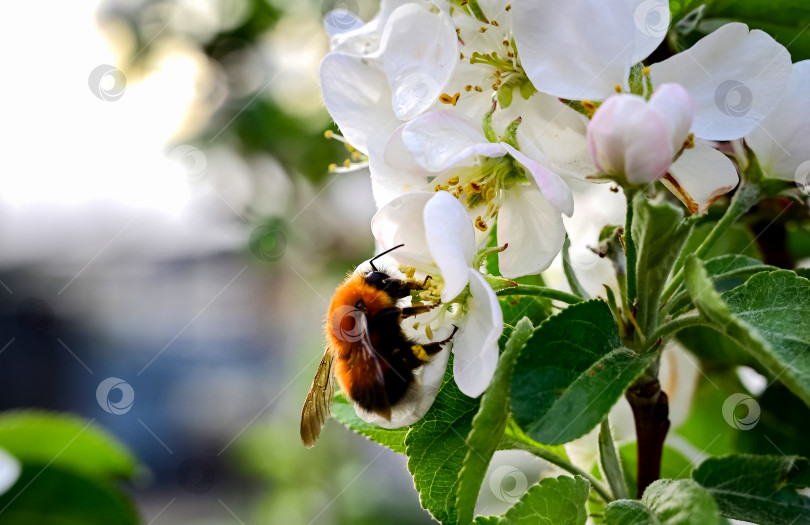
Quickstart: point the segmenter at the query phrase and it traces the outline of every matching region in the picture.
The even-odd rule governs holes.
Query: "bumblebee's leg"
[[[428,312],[437,306],[440,306],[437,304],[433,304],[429,305],[425,305],[405,307],[401,309],[403,318],[406,318]]]
[[[459,328],[453,324],[453,332],[445,340],[419,345],[413,345],[412,350],[414,354],[420,361],[424,362],[437,353],[442,349],[443,345],[451,341],[458,329]]]

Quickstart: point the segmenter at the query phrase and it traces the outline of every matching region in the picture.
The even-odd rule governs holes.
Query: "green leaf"
[[[473,418],[479,407],[479,401],[465,396],[455,384],[451,354],[440,391],[430,409],[422,419],[410,427],[405,442],[408,458],[408,468],[414,479],[415,486],[420,495],[420,503],[438,521],[446,525],[458,523],[456,500],[460,472],[468,450],[466,439],[471,430]]]
[[[466,440],[468,447],[459,478],[456,506],[460,523],[469,523],[474,518],[474,508],[488,465],[502,438],[510,413],[509,389],[513,368],[517,357],[533,332],[533,326],[527,318],[523,318],[517,324],[509,338],[501,355],[492,381],[481,399],[480,408],[472,422],[472,429]]]
[[[653,511],[640,501],[624,499],[622,500],[617,500],[609,504],[605,513],[606,523],[610,525],[661,525],[661,523],[655,515]]]
[[[746,278],[760,271],[776,270],[776,267],[765,265],[761,261],[747,256],[735,254],[728,254],[709,259],[705,261],[706,270],[709,277],[714,283],[716,289],[721,292],[731,289],[744,283]],[[675,315],[684,311],[692,304],[688,294],[682,286],[670,302],[669,309]]]
[[[768,370],[777,377],[808,405],[810,405],[810,352],[806,351],[810,343],[810,281],[797,276],[794,272],[783,270],[756,274],[743,285],[726,292],[721,296],[715,291],[702,262],[691,255],[686,262],[686,282],[687,288],[699,310],[720,331],[735,339]]]
[[[50,465],[46,463],[25,465],[18,480],[12,488],[0,497],[0,520],[4,523],[24,525],[28,524],[35,525],[135,525],[139,522],[136,510],[126,497],[110,485],[93,478],[87,478],[62,468],[55,462]]]
[[[665,444],[663,450],[661,465],[661,477],[672,479],[689,479],[693,464],[676,449]],[[634,495],[637,491],[637,483],[636,479],[637,469],[637,451],[635,442],[627,442],[618,447],[621,464],[628,493]],[[604,504],[600,501],[592,499],[589,503],[589,507],[592,514],[600,514],[605,512]],[[602,476],[596,464],[591,471],[601,481]]]
[[[698,7],[703,4],[709,3],[708,0],[670,0],[669,4],[671,16],[671,24],[674,25]]]
[[[475,525],[584,525],[588,517],[585,505],[590,489],[590,484],[586,479],[580,476],[571,477],[567,476],[561,476],[557,478],[545,478],[529,489],[513,507],[503,517],[482,517],[475,520]]]
[[[544,320],[550,316],[552,312],[552,303],[549,298],[537,296],[527,296],[505,296],[499,297],[499,302],[502,310],[504,323],[511,326],[515,326],[523,317],[528,317],[533,325],[538,325]],[[539,275],[533,276],[525,276],[513,280],[519,284],[526,285],[541,286],[545,285],[543,278]]]
[[[810,522],[810,498],[798,493],[797,489],[810,486],[810,463],[807,459],[794,456],[774,456],[733,455],[717,458],[711,458],[703,462],[692,474],[693,478],[710,492],[716,500],[723,515],[731,518],[774,525],[803,524]]]
[[[762,255],[759,251],[754,237],[748,228],[740,224],[732,224],[713,245],[705,257],[706,261],[726,254],[742,255],[758,260],[762,260]],[[695,226],[684,247],[681,256],[675,265],[675,272],[681,268],[687,256],[696,251],[698,247],[709,235],[717,221],[713,221]]]
[[[614,497],[620,499],[625,499],[629,497],[628,489],[618,452],[615,446],[607,417],[602,422],[598,438],[598,444],[600,464],[605,477],[606,477]]]
[[[134,474],[138,461],[123,444],[98,425],[79,417],[40,410],[16,410],[4,412],[0,417],[0,446],[25,464],[34,463],[47,463],[53,461],[52,465],[87,476],[109,478],[130,478]]]
[[[655,360],[652,354],[641,356],[624,347],[618,333],[618,328],[607,304],[598,299],[573,305],[545,321],[537,328],[518,358],[513,376],[511,394],[514,419],[528,435],[538,442],[552,445],[566,443],[583,435],[599,424],[626,389]]]
[[[789,46],[793,63],[810,57],[810,36],[805,29],[810,22],[810,4],[804,0],[779,0],[772,2],[763,2],[759,0],[713,0],[706,12],[704,18],[713,18],[725,21],[739,21],[747,24],[753,29],[760,29],[768,33],[784,46]]]
[[[386,429],[375,424],[364,421],[357,415],[353,403],[347,399],[343,393],[338,393],[335,397],[332,414],[338,421],[351,430],[377,443],[387,447],[399,453],[405,453],[405,439],[407,432],[407,427],[396,429]]]
[[[693,221],[685,221],[682,206],[677,207],[667,202],[652,203],[645,199],[636,198],[633,202],[635,207],[631,233],[637,252],[636,275],[636,288],[638,292],[636,320],[646,336],[650,335],[656,327],[657,322],[660,297],[669,274],[692,230]]]
[[[721,523],[717,505],[708,491],[692,480],[687,479],[681,480],[662,479],[655,482],[649,486],[642,497],[641,501],[617,500],[608,505],[606,515],[608,525],[716,525]]]

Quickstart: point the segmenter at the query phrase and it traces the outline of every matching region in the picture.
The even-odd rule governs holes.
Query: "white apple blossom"
[[[620,94],[609,97],[594,115],[588,126],[588,141],[594,161],[601,172],[627,181],[632,185],[646,184],[662,178],[666,173],[674,158],[683,148],[692,122],[693,112],[692,102],[686,90],[676,84],[664,84],[657,89],[647,102],[643,97],[632,94]]]
[[[346,139],[361,152],[368,154],[373,140],[384,138],[402,122],[420,114],[438,99],[458,60],[459,54],[456,32],[449,15],[430,2],[416,0],[404,2],[384,0],[376,17],[367,23],[358,27],[354,20],[347,21],[348,31],[334,33],[331,38],[332,50],[323,60],[319,71],[324,103]]]
[[[567,99],[602,101],[615,92],[628,92],[630,69],[645,59],[663,42],[669,22],[669,12],[663,0],[626,0],[608,3],[595,0],[555,3],[537,0],[516,3],[513,9],[513,30],[524,71],[538,90]],[[787,50],[767,34],[738,23],[729,23],[703,38],[688,50],[641,70],[653,87],[669,84],[679,84],[688,92],[695,108],[691,129],[696,137],[708,140],[734,140],[747,135],[776,107],[786,88],[790,70],[790,56]],[[694,213],[706,210],[712,201],[735,186],[738,180],[732,162],[703,142],[697,140],[695,148],[687,150],[671,167],[664,182]],[[657,17],[652,27],[646,22],[650,16]]]
[[[414,192],[403,195],[381,208],[372,220],[372,230],[377,241],[384,250],[401,244],[405,246],[391,253],[392,259],[432,278],[432,293],[439,289],[440,309],[433,316],[433,321],[422,321],[431,325],[434,333],[454,323],[459,328],[452,341],[452,351],[454,355],[454,376],[459,389],[468,396],[477,397],[486,389],[494,373],[498,359],[498,342],[503,329],[503,316],[497,297],[486,280],[472,265],[476,254],[474,231],[465,209],[449,192]],[[438,389],[438,384],[422,386],[428,391]],[[441,383],[441,374],[432,374],[431,378]],[[387,425],[402,425],[401,421],[392,421]]]
[[[395,133],[386,149],[386,162],[390,168],[383,174],[372,169],[372,181],[377,195],[384,192],[392,196],[410,191],[448,190],[460,201],[479,231],[478,240],[483,243],[490,227],[497,218],[497,240],[499,245],[509,245],[499,256],[501,274],[510,278],[536,274],[546,269],[560,250],[565,237],[562,214],[571,215],[573,211],[573,199],[567,184],[550,166],[550,162],[521,131],[520,120],[514,121],[510,127],[513,138],[491,143],[478,124],[452,111],[438,111],[428,113],[404,125]],[[515,139],[523,151],[516,149]]]
[[[747,144],[755,153],[765,176],[786,180],[796,180],[806,191],[808,184],[808,174],[810,174],[810,93],[807,88],[810,84],[810,60],[804,60],[794,64],[786,93],[777,107],[746,139]]]

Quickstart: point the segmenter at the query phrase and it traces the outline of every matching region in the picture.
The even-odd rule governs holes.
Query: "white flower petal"
[[[668,128],[661,114],[650,108],[643,98],[635,95],[623,94],[611,97],[598,109],[588,126],[588,139],[595,164],[605,173],[620,176],[624,175],[631,184],[645,184],[656,180],[664,175],[672,160],[674,154]]]
[[[655,48],[663,39],[666,31],[659,31],[653,10],[660,11],[657,0],[625,0],[608,3],[600,0],[588,0],[556,2],[538,0],[515,2],[512,8],[512,25],[519,56],[526,73],[538,90],[558,97],[577,100],[586,99],[602,100],[614,92],[615,85],[625,85],[632,65]],[[641,24],[636,23],[637,11]]]
[[[425,169],[436,172],[455,165],[473,155],[481,155],[493,157],[502,156],[506,154],[499,143],[489,143],[484,135],[480,125],[476,126],[471,120],[449,111],[435,111],[423,115],[406,124],[402,132],[402,140],[416,162]]]
[[[439,191],[425,204],[423,216],[426,242],[433,260],[440,271],[444,284],[441,294],[442,301],[447,302],[455,298],[468,284],[468,270],[475,255],[475,238],[473,225],[463,205],[447,191]]]
[[[401,0],[382,0],[379,10],[371,20],[362,26],[342,31],[342,27],[353,24],[352,18],[345,9],[348,5],[341,6],[336,2],[336,9],[330,12],[339,15],[330,19],[324,18],[326,28],[331,37],[331,51],[338,51],[358,55],[369,55],[377,52],[379,48],[381,35],[385,25],[392,12],[402,4]]]
[[[631,64],[637,63],[647,58],[663,41],[669,28],[671,18],[668,0],[624,0],[628,8],[633,10],[633,19],[636,27],[634,54],[631,60]]]
[[[563,176],[582,179],[597,172],[588,149],[586,134],[588,121],[580,114],[561,102],[555,97],[537,92],[528,101],[516,95],[508,108],[497,111],[496,116],[505,115],[505,123],[495,122],[496,129],[500,129],[519,115],[523,120],[518,128],[517,135],[520,150],[531,158],[539,158],[539,151],[548,160],[550,169]]]
[[[434,265],[426,239],[425,225],[423,217],[425,206],[435,194],[431,192],[410,192],[394,199],[380,209],[371,220],[371,227],[373,235],[384,251],[400,244],[406,245],[390,255],[399,262],[421,268]]]
[[[750,31],[744,23],[729,23],[703,38],[689,49],[651,67],[652,80],[656,86],[666,83],[678,83],[687,89],[695,105],[695,117],[691,130],[699,137],[711,140],[733,140],[749,134],[757,124],[775,109],[785,91],[791,70],[790,54],[784,47],[764,32],[757,30]]]
[[[390,92],[385,74],[370,61],[366,61],[361,57],[339,52],[329,53],[323,60],[320,69],[320,80],[325,106],[349,143],[362,152],[367,154],[369,150],[369,142],[375,138],[389,136],[399,124],[391,108],[390,99]]]
[[[363,21],[354,13],[344,8],[339,7],[325,14],[323,22],[328,35],[333,39],[335,46],[339,46],[345,39],[340,38],[340,35],[357,31],[363,28]]]
[[[677,84],[663,84],[654,91],[648,103],[649,107],[660,115],[666,125],[670,135],[673,153],[680,151],[688,135],[694,116],[694,106],[688,93],[683,87]]]
[[[502,312],[496,296],[483,277],[472,269],[468,269],[471,297],[466,304],[468,309],[459,329],[453,340],[454,368],[454,378],[461,392],[470,397],[476,397],[482,394],[489,384],[497,366],[499,352],[498,341],[503,330],[503,321]]]
[[[669,172],[674,182],[667,177],[661,181],[687,206],[691,213],[705,213],[714,200],[734,189],[740,181],[734,164],[722,153],[702,142],[696,142],[695,148],[684,150],[683,154],[669,167]]]
[[[532,176],[535,182],[546,199],[559,211],[569,216],[573,214],[574,209],[573,196],[567,184],[563,181],[561,177],[551,170],[545,167],[535,160],[530,158],[510,145],[504,143],[503,147],[508,151],[510,155],[527,169],[528,174]]]
[[[422,5],[413,3],[404,5],[393,12],[386,25],[382,40],[382,60],[392,93],[392,104],[394,112],[400,120],[409,120],[421,114],[437,100],[451,76],[459,57],[458,40],[452,21],[446,12],[433,12]]]
[[[416,164],[404,146],[401,135],[404,126],[400,126],[393,134],[384,148],[384,152],[379,149],[380,141],[373,141],[370,146],[369,155],[369,167],[374,198],[378,209],[382,207],[398,196],[411,191],[426,191],[431,189],[427,182],[427,177],[432,174]]]
[[[807,89],[810,84],[810,59],[794,63],[788,87],[778,106],[745,140],[756,154],[761,167],[768,176],[786,180],[793,180],[807,186],[806,171],[798,168],[810,160],[810,94]]]
[[[499,246],[508,243],[508,248],[499,254],[499,262],[500,270],[504,277],[514,278],[526,275],[534,275],[546,270],[560,250],[565,238],[565,230],[560,211],[553,207],[534,186],[513,186],[507,193],[503,204],[498,213],[497,238]]]
[[[376,424],[384,428],[398,428],[410,425],[421,419],[431,407],[440,389],[449,358],[450,352],[446,347],[432,357],[430,361],[414,371],[414,379],[405,396],[392,410],[390,421],[375,413],[366,411],[356,406],[356,413],[362,419],[368,422]]]

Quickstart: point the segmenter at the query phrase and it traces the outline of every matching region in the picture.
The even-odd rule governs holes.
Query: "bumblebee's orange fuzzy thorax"
[[[346,346],[346,342],[335,335],[341,333],[340,323],[345,321],[347,309],[353,309],[361,299],[366,307],[365,316],[372,317],[381,310],[394,306],[395,303],[390,295],[366,283],[364,275],[358,273],[350,276],[337,288],[332,298],[326,323],[326,336],[334,348],[340,349]]]

